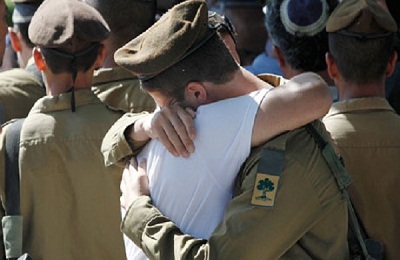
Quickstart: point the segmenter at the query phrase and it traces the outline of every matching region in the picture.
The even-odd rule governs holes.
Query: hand
[[[195,137],[195,131],[193,123],[193,119],[195,118],[195,112],[189,108],[184,108],[178,104],[172,104],[174,105],[165,106],[158,111],[154,113],[151,119],[146,125],[145,130],[149,137],[159,140],[172,155],[177,156],[181,156],[185,158],[189,157],[190,153],[193,153],[195,149],[193,141]]]
[[[120,188],[122,193],[120,199],[120,203],[123,209],[127,210],[132,203],[139,197],[143,195],[150,195],[149,188],[148,178],[146,172],[146,160],[142,159],[138,166],[135,158],[134,157],[126,167],[123,172]]]

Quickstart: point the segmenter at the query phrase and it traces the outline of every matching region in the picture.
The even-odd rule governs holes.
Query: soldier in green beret
[[[340,3],[331,15],[327,23],[326,29],[329,34],[329,52],[326,56],[328,71],[339,91],[339,101],[334,103],[323,121],[331,134],[344,160],[346,167],[353,178],[353,183],[350,187],[350,194],[356,211],[364,227],[368,237],[383,242],[385,254],[382,259],[400,259],[400,208],[398,187],[400,187],[400,162],[398,158],[400,151],[400,118],[389,104],[385,98],[385,80],[393,72],[397,57],[394,47],[394,40],[395,34],[398,30],[396,23],[388,11],[375,0],[347,0]]]
[[[16,118],[22,118],[26,117],[29,111],[37,100],[45,95],[46,93],[41,73],[36,68],[32,55],[34,45],[28,37],[28,27],[33,15],[42,1],[20,1],[14,0],[14,9],[12,17],[13,26],[8,28],[12,47],[17,55],[18,63],[20,68],[8,70],[0,73],[0,103],[3,108],[3,122]]]
[[[47,95],[36,102],[22,125],[19,156],[21,214],[24,220],[23,227],[23,251],[29,253],[33,259],[125,259],[125,254],[122,234],[119,228],[121,218],[119,200],[119,186],[122,170],[115,166],[105,168],[100,150],[101,142],[106,132],[117,119],[121,116],[120,112],[110,110],[91,90],[94,70],[103,63],[105,52],[104,41],[110,35],[109,27],[98,11],[80,0],[45,0],[35,13],[29,27],[29,37],[35,45],[33,56],[37,67],[43,74]],[[3,128],[0,165],[4,165],[4,148],[5,138],[9,125]],[[4,171],[1,170],[1,187],[4,187]]]
[[[348,258],[347,237],[347,215],[346,204],[329,168],[313,138],[302,128],[280,136],[286,138],[286,156],[281,158],[285,163],[283,169],[268,182],[271,172],[261,169],[258,163],[259,150],[255,149],[238,175],[235,193],[226,210],[223,202],[215,211],[223,212],[224,217],[214,231],[207,228],[208,236],[188,235],[183,227],[183,234],[173,221],[162,215],[152,204],[164,198],[156,190],[150,199],[144,186],[135,191],[130,178],[137,182],[136,175],[125,171],[128,181],[121,183],[123,193],[122,202],[127,212],[122,224],[122,231],[152,259],[242,259],[311,258],[344,259]],[[175,168],[180,177],[170,178],[170,186],[154,186],[165,192],[167,202],[171,201],[177,208],[191,200],[197,200],[207,181],[214,191],[226,188],[230,196],[232,192],[228,182],[234,183],[228,169],[221,171],[222,157],[213,155],[223,152],[211,145],[205,150],[200,146],[200,142],[217,143],[231,134],[233,124],[223,124],[236,119],[236,125],[241,124],[242,117],[231,115],[233,106],[225,105],[226,110],[217,109],[221,102],[234,102],[248,96],[239,96],[263,88],[267,84],[237,65],[216,33],[216,28],[209,28],[205,22],[205,1],[186,1],[172,9],[147,31],[116,52],[115,58],[117,63],[138,75],[141,80],[143,89],[149,92],[162,108],[171,103],[180,102],[198,109],[196,116],[196,121],[216,125],[208,127],[218,130],[218,137],[204,137],[199,127],[195,152],[189,157],[202,169],[206,166],[211,168],[197,175],[198,168],[194,167],[182,175],[180,169]],[[103,142],[103,149],[107,162],[111,163],[123,158],[126,141],[115,144],[114,140],[130,130],[121,128],[118,132],[112,130]],[[270,129],[264,128],[265,133],[284,126],[292,113],[286,113],[293,104],[300,110],[297,102],[282,107],[274,113],[284,121],[283,126],[270,117]],[[180,181],[191,178],[191,174],[204,178],[197,183],[202,187],[191,196],[182,198],[169,196],[174,188],[184,193],[191,191],[192,183]],[[202,215],[204,220],[214,223],[216,213],[205,209],[207,205],[217,203],[217,197],[212,197],[198,205],[196,220]],[[133,140],[142,141],[146,138],[148,121],[138,118],[132,127],[134,131]],[[274,104],[273,97],[282,91],[282,99],[290,98],[283,93],[287,84],[268,93],[264,98]],[[246,124],[236,138],[240,139],[250,131]],[[313,85],[312,74],[305,74],[303,80]],[[231,145],[239,148],[233,154],[241,154],[243,147],[236,145],[236,139]],[[202,119],[208,115],[216,115],[213,122]],[[325,134],[322,124],[316,123],[318,130]],[[158,204],[163,213],[167,204]],[[151,169],[159,164],[149,164]],[[203,161],[208,155],[212,160]],[[160,162],[169,158],[159,157]],[[165,174],[162,170],[158,179]],[[175,214],[187,213],[181,210]],[[239,163],[232,159],[231,164]],[[300,83],[299,90],[305,86]]]

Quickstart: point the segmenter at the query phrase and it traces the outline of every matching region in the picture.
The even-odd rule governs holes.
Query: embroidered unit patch
[[[278,176],[267,174],[258,173],[256,177],[251,203],[252,204],[258,206],[273,207],[274,205],[275,200],[276,192],[278,188],[278,184],[280,177],[281,176]]]

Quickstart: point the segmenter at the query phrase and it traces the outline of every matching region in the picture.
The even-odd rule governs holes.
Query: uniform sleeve
[[[181,233],[177,226],[164,216],[152,205],[149,197],[143,196],[133,203],[129,209],[121,226],[122,231],[129,237],[152,259],[277,259],[286,253],[322,216],[323,212],[321,203],[312,185],[305,181],[301,171],[287,178],[282,175],[274,207],[264,207],[254,206],[250,203],[255,182],[257,164],[250,169],[250,173],[244,178],[240,188],[240,193],[232,199],[227,208],[223,219],[208,241],[197,239]],[[305,171],[301,164],[292,166]]]
[[[7,126],[3,125],[2,124],[3,129],[0,133],[0,182],[0,194],[1,198],[0,205],[0,221],[5,215],[5,182],[4,184],[5,176],[5,135],[7,130]],[[0,252],[0,259],[6,259],[5,254],[5,249],[3,239],[3,230],[4,229],[0,228],[0,237],[1,241]]]
[[[132,140],[127,140],[125,137],[125,131],[131,126],[139,119],[144,116],[148,114],[146,111],[141,113],[127,113],[117,120],[104,137],[101,148],[106,166],[109,166],[113,164],[120,164],[124,167],[131,156],[136,155],[147,142],[136,142]]]

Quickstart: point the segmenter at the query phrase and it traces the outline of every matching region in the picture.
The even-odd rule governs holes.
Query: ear
[[[185,102],[186,102],[191,106],[195,108],[199,106],[207,103],[208,97],[207,91],[205,87],[199,82],[189,82],[185,89]]]
[[[15,52],[20,52],[21,50],[21,46],[20,39],[17,34],[13,29],[14,28],[10,27],[8,29],[8,34],[9,32],[12,47]]]
[[[396,66],[396,64],[398,56],[396,51],[394,51],[390,58],[390,59],[386,67],[386,77],[388,77],[393,73]]]
[[[329,75],[329,77],[333,80],[338,77],[338,69],[334,58],[328,51],[325,55],[325,59],[327,66],[327,71]]]
[[[47,66],[45,60],[38,47],[35,47],[33,50],[33,56],[35,63],[35,64],[39,71],[43,71],[45,70]]]
[[[102,67],[106,54],[106,49],[104,43],[101,43],[98,51],[98,55],[94,64],[95,65],[95,69],[100,68],[98,67]]]

